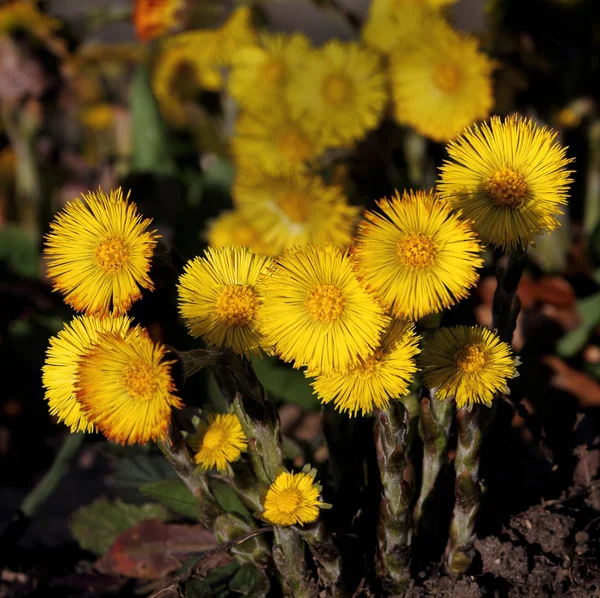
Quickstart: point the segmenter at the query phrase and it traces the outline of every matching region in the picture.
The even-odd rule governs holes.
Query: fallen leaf
[[[577,399],[580,406],[583,407],[600,406],[600,384],[589,376],[567,365],[564,361],[557,357],[553,356],[546,356],[543,361],[553,370],[554,374],[551,382],[555,387],[566,391],[574,395]]]
[[[189,525],[166,524],[157,519],[142,522],[119,535],[108,552],[96,562],[96,568],[102,573],[112,575],[122,575],[142,579],[162,579],[169,573],[179,568],[181,564],[181,559],[191,554],[204,552],[212,548],[217,544],[214,535],[199,525]]]

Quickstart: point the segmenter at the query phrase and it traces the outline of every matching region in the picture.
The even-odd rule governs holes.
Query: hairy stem
[[[285,595],[295,598],[312,598],[318,596],[316,584],[308,572],[304,552],[304,544],[295,530],[287,527],[275,526],[274,531],[275,542],[273,548],[273,558],[278,571]]]

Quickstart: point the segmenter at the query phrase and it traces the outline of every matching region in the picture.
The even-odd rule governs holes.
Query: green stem
[[[587,235],[590,237],[600,222],[600,121],[596,120],[589,128],[589,153],[586,185],[584,205],[584,229]]]
[[[456,478],[455,487],[455,504],[450,529],[450,536],[447,548],[447,563],[448,569],[454,576],[459,576],[465,573],[470,566],[474,553],[473,545],[475,522],[479,507],[480,497],[479,468],[479,458],[482,435],[479,424],[480,407],[476,405],[469,410],[463,407],[457,411],[458,442],[455,463]]]
[[[274,526],[274,535],[273,558],[280,577],[285,595],[295,598],[316,598],[318,594],[317,587],[314,581],[307,572],[307,566],[304,551],[304,545],[300,537],[295,530],[287,527]]]
[[[434,512],[434,499],[436,482],[443,467],[447,461],[448,441],[451,427],[454,408],[454,402],[449,400],[441,401],[435,399],[435,390],[431,390],[429,398],[425,397],[420,401],[421,413],[418,426],[420,436],[423,442],[423,456],[421,488],[419,497],[413,513],[416,532],[418,534],[433,526]]]
[[[412,540],[412,520],[410,510],[413,476],[408,457],[407,439],[408,435],[409,417],[408,411],[400,401],[393,401],[387,410],[380,410],[376,432],[376,440],[378,452],[378,460],[383,488],[383,495],[381,503],[378,530],[379,559],[386,586],[395,593],[404,592],[410,580],[410,548]]]
[[[207,530],[212,530],[217,517],[223,513],[222,509],[217,505],[212,496],[205,475],[196,472],[195,466],[189,455],[185,442],[178,428],[172,423],[167,437],[157,443],[160,449],[174,470],[195,497],[200,509],[200,522]]]
[[[68,435],[63,442],[50,468],[32,490],[30,491],[22,502],[20,508],[23,514],[28,517],[33,517],[39,508],[54,491],[67,472],[68,472],[70,461],[79,450],[82,444],[84,435],[80,433]]]

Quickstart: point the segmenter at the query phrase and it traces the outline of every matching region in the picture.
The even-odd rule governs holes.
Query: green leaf
[[[131,527],[142,521],[153,519],[165,520],[169,518],[169,512],[161,505],[149,503],[141,505],[131,505],[118,500],[113,502],[103,497],[79,509],[75,514],[70,524],[71,533],[78,542],[81,548],[99,555],[104,554],[112,545],[117,536]]]
[[[252,521],[252,516],[240,500],[233,489],[226,483],[222,481],[214,479],[211,479],[209,483],[213,495],[216,501],[223,510],[228,513],[234,513],[249,521]]]
[[[288,403],[296,404],[309,411],[317,411],[320,404],[308,381],[302,372],[284,364],[276,358],[263,358],[261,359],[253,359],[252,364],[255,371],[263,386],[271,398]]]
[[[179,478],[171,478],[165,480],[144,484],[139,489],[142,494],[159,502],[175,512],[194,519],[198,519],[200,515],[199,507],[195,498],[191,492]]]
[[[580,325],[575,329],[568,333],[558,342],[557,347],[558,354],[564,357],[571,357],[580,351],[585,345],[590,335],[594,329],[600,322],[600,292],[576,302],[576,310],[581,319]]]
[[[172,176],[175,172],[175,163],[172,155],[170,142],[167,129],[161,115],[159,106],[152,90],[150,75],[146,66],[142,64],[137,67],[132,80],[130,90],[130,105],[132,121],[132,139],[133,153],[132,170]]]
[[[259,570],[251,564],[248,563],[241,566],[230,582],[229,589],[233,592],[239,593],[248,598],[259,598],[267,595],[270,588],[269,582],[264,572]]]
[[[0,230],[0,261],[6,262],[10,270],[17,274],[25,277],[34,278],[38,277],[40,266],[40,257],[37,244],[33,237],[25,230],[19,226],[9,224],[4,226]]]

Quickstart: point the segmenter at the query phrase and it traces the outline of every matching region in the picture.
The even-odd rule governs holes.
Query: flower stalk
[[[273,558],[279,573],[285,595],[295,598],[315,598],[318,594],[316,584],[308,572],[304,551],[304,544],[295,530],[288,527],[274,526],[274,535]]]
[[[401,401],[393,401],[387,410],[380,410],[376,432],[376,440],[378,452],[378,460],[383,488],[383,497],[381,501],[378,534],[379,561],[381,572],[386,579],[387,584],[395,593],[404,591],[410,580],[410,547],[412,540],[412,519],[410,509],[412,494],[412,485],[413,477],[408,457],[409,413]]]
[[[479,479],[479,458],[482,436],[479,424],[480,407],[476,405],[470,410],[463,408],[459,409],[456,416],[458,432],[458,440],[455,464],[456,477],[455,486],[455,504],[450,529],[450,535],[446,553],[448,571],[455,576],[459,576],[465,573],[470,565],[474,554],[474,549],[473,545],[475,521],[479,508],[481,489]]]

